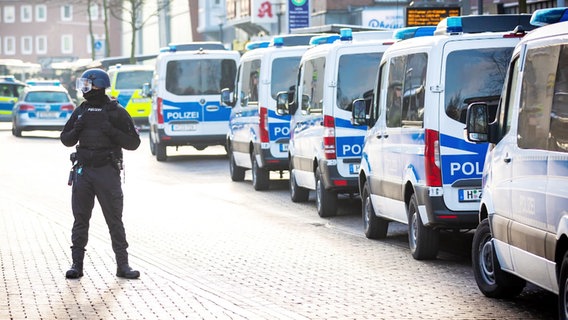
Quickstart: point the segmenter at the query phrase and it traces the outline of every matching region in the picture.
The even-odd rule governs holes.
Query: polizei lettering
[[[89,112],[100,112],[104,110],[101,108],[90,107],[86,110]]]
[[[466,176],[477,175],[481,175],[483,171],[482,165],[478,162],[466,162],[462,163],[456,162],[452,162],[450,165],[450,171],[452,176],[456,174],[457,173],[461,173],[461,174]]]
[[[194,119],[198,119],[199,117],[199,112],[195,111],[189,111],[183,112],[179,111],[181,112],[171,112],[167,113],[167,120],[177,120]]]

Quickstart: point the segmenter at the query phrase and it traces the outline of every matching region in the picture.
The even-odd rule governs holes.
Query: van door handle
[[[507,153],[503,159],[504,162],[506,163],[510,163],[512,160],[511,156]]]

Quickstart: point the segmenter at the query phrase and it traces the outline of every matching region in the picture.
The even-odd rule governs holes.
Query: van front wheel
[[[507,273],[501,270],[500,265],[494,250],[490,228],[488,219],[484,219],[478,226],[475,232],[472,244],[472,267],[475,279],[479,289],[486,296],[494,298],[510,298],[519,294],[526,285],[526,281],[512,274]]]
[[[237,166],[234,156],[233,152],[229,152],[229,167],[231,180],[235,182],[240,182],[244,180],[245,176],[245,169],[241,167]]]
[[[316,170],[316,182],[315,180],[316,188],[316,204],[318,215],[321,217],[330,217],[336,215],[337,205],[337,193],[332,190],[326,190],[322,180],[322,174],[319,166]]]
[[[269,171],[265,169],[260,167],[254,155],[252,155],[252,171],[252,183],[255,190],[259,191],[264,190],[268,190],[270,181],[269,176]]]
[[[424,225],[418,211],[418,206],[416,198],[416,195],[412,194],[408,207],[408,225],[409,229],[408,233],[410,250],[414,259],[419,260],[427,260],[436,258],[439,248],[439,233],[437,230],[424,226]]]
[[[375,215],[374,209],[371,201],[370,192],[370,188],[368,180],[364,186],[363,192],[361,196],[362,204],[362,211],[364,230],[365,235],[369,239],[385,239],[387,236],[389,221]]]
[[[564,255],[561,267],[559,283],[558,308],[559,319],[565,320],[568,319],[568,251]]]

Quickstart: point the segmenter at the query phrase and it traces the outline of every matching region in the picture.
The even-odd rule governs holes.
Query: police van
[[[152,107],[149,117],[149,136],[151,153],[160,161],[167,161],[167,147],[192,146],[198,150],[203,150],[208,146],[219,145],[224,146],[228,129],[230,109],[220,104],[220,93],[222,88],[233,88],[238,62],[241,54],[237,51],[226,50],[221,43],[197,42],[189,44],[172,45],[161,50],[157,57],[151,85]],[[146,85],[144,91],[147,96],[149,89]]]
[[[142,95],[142,90],[144,83],[149,83],[152,78],[154,66],[150,65],[119,65],[110,66],[108,70],[111,85],[107,90],[107,94],[118,101],[120,105],[124,107],[130,115],[137,126],[148,125],[148,118],[151,108],[151,98]]]
[[[433,36],[419,37],[397,42],[386,51],[380,64],[371,109],[365,113],[366,103],[362,101],[354,102],[353,122],[368,126],[358,175],[365,235],[372,239],[386,238],[390,220],[407,224],[410,250],[415,260],[436,258],[439,248],[439,233],[440,229],[457,230],[474,229],[477,225],[477,211],[481,194],[481,176],[487,145],[465,142],[463,131],[467,106],[472,102],[486,101],[495,111],[512,51],[527,30],[535,28],[529,24],[530,15],[486,15],[482,16],[450,17],[440,21]]]
[[[26,84],[18,80],[13,76],[0,76],[0,121],[12,121],[12,110],[14,106],[18,101],[19,97],[23,91],[26,86]]]
[[[229,131],[227,135],[227,146],[229,157],[231,180],[243,182],[246,170],[251,169],[252,183],[255,190],[265,190],[269,188],[270,182],[270,171],[279,171],[282,177],[283,170],[288,170],[288,148],[290,116],[276,114],[276,97],[278,92],[285,91],[295,85],[299,63],[303,53],[307,50],[311,36],[300,35],[298,36],[275,37],[271,41],[252,43],[246,48],[250,49],[243,54],[240,60],[236,89],[234,93],[228,89],[224,91],[224,103],[232,107],[229,124]],[[284,40],[305,40],[293,42],[293,45],[287,45]]]
[[[490,142],[483,172],[483,197],[478,205],[480,224],[476,230],[472,246],[473,271],[479,288],[486,296],[500,298],[513,297],[522,291],[528,281],[558,295],[559,318],[568,320],[568,85],[568,8],[538,9],[530,22],[539,25],[551,24],[531,32],[518,44],[513,52],[495,122],[491,122],[490,107],[485,103],[473,103],[467,111],[466,133],[469,140],[478,143]]]
[[[353,33],[348,27],[340,30],[340,35],[326,35],[312,38],[313,47],[306,51],[301,60],[297,81],[297,91],[279,94],[278,110],[282,114],[290,114],[290,140],[288,153],[290,164],[290,193],[292,201],[297,202],[308,201],[310,190],[315,190],[317,212],[322,217],[334,216],[336,212],[338,194],[353,194],[357,192],[357,180],[365,128],[352,126],[351,121],[351,109],[353,100],[367,96],[372,90],[376,72],[368,72],[377,69],[383,53],[393,42],[392,31],[380,31]]]

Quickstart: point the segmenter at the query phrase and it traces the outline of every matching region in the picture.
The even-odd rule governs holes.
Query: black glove
[[[109,136],[113,136],[117,134],[117,129],[108,121],[104,121],[101,125],[101,129],[103,133]]]
[[[74,123],[73,129],[78,133],[82,131],[85,125],[85,123],[82,117],[78,117],[76,121]]]

